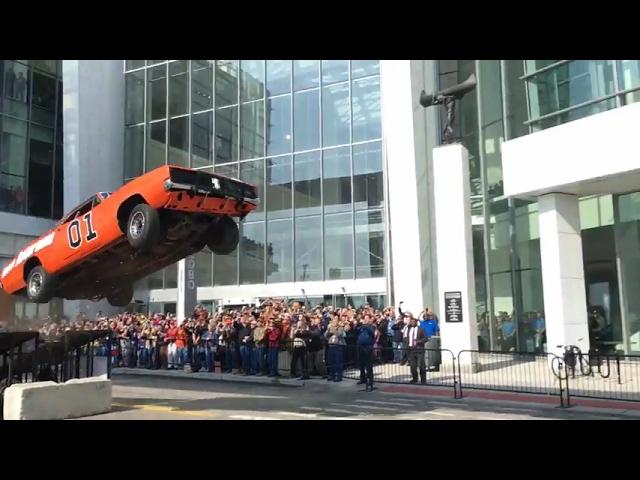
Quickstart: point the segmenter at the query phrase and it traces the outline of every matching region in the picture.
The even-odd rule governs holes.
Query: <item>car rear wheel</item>
[[[130,245],[137,250],[148,251],[158,242],[160,231],[160,221],[158,212],[147,204],[139,204],[134,207],[130,213],[127,225],[126,235]]]
[[[208,248],[216,255],[227,255],[231,253],[236,249],[239,242],[239,230],[237,225],[231,217],[223,216],[211,227],[209,237],[207,243]]]
[[[107,299],[110,305],[117,307],[124,307],[130,304],[133,296],[133,289],[132,285],[127,285],[107,295]]]
[[[45,303],[49,302],[52,296],[52,289],[53,279],[42,266],[37,266],[31,269],[27,277],[26,286],[27,296],[30,301],[36,303]]]

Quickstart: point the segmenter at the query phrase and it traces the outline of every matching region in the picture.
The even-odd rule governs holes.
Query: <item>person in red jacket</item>
[[[278,372],[278,358],[282,333],[279,322],[272,318],[267,328],[266,333],[268,340],[268,355],[270,372],[269,377],[275,377],[280,376]]]
[[[179,329],[176,325],[175,320],[171,320],[169,328],[166,333],[165,340],[167,344],[168,369],[175,369],[178,363],[176,339]]]

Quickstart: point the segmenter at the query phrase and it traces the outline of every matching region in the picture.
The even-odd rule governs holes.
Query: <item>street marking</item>
[[[143,404],[133,404],[135,405],[118,403],[112,403],[112,406],[117,407],[131,408],[139,410],[162,413],[166,413],[178,415],[213,418],[219,418],[219,414],[208,413],[189,410],[181,410],[174,407],[157,405],[151,404],[147,405]]]
[[[450,417],[455,416],[455,415],[451,413],[437,412],[429,411],[425,411],[423,412],[419,412],[421,413],[429,415],[434,415],[439,416]]]
[[[347,404],[339,403],[331,403],[331,405],[340,406],[350,407],[358,409],[358,408],[371,409],[390,411],[394,411],[395,412],[401,410],[397,408],[392,408],[376,406],[360,405]]]
[[[372,400],[362,400],[358,399],[360,400],[355,400],[355,402],[360,403],[367,403],[385,405],[392,405],[403,406],[412,407],[416,406],[414,404],[397,402],[374,401]]]
[[[275,412],[276,414],[283,415],[297,416],[307,418],[317,418],[317,414],[313,413],[309,413],[291,412]]]
[[[347,410],[338,409],[334,409],[328,408],[324,409],[313,407],[300,407],[300,409],[304,410],[308,410],[324,412],[340,413],[353,415],[357,415],[360,413]]]
[[[451,407],[463,406],[467,407],[470,405],[467,403],[460,403],[456,401],[455,403],[450,402],[434,401],[429,401],[426,403],[437,405],[441,405]]]
[[[479,420],[507,420],[503,418],[488,417],[473,417],[474,419]]]
[[[279,420],[278,418],[270,417],[253,416],[247,415],[232,415],[228,417],[232,419],[247,420]]]

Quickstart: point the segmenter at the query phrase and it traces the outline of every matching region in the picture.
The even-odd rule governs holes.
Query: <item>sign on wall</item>
[[[445,292],[444,296],[445,304],[445,321],[449,323],[460,323],[463,321],[462,306],[462,296],[460,290],[455,292]]]

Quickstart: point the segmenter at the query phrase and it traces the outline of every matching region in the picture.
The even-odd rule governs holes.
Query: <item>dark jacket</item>
[[[424,348],[424,345],[427,340],[427,336],[425,334],[423,329],[418,325],[414,327],[409,326],[407,335],[409,335],[412,328],[417,328],[416,345],[412,348]],[[409,346],[409,340],[407,340],[407,346]],[[411,348],[413,347],[408,347]]]
[[[357,346],[369,347],[373,345],[375,339],[375,335],[373,326],[369,325],[362,325],[358,327]]]
[[[401,318],[392,326],[393,334],[393,342],[401,343],[403,340],[403,334],[402,330],[404,329],[405,323],[403,319]]]
[[[309,352],[316,352],[321,350],[323,346],[323,339],[321,329],[318,327],[311,327],[309,336],[307,344]]]
[[[238,331],[238,340],[240,345],[251,346],[252,346],[252,334],[251,336],[252,331],[250,327],[251,326],[243,326],[241,325],[240,329]],[[245,337],[249,337],[246,342],[243,341]]]

